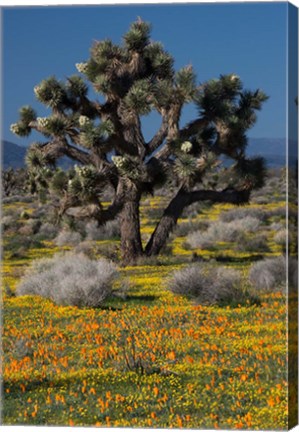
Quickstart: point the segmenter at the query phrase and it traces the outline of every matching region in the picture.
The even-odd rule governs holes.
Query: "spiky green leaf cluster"
[[[49,185],[49,182],[52,176],[52,172],[48,167],[44,166],[43,167],[33,168],[29,171],[29,186],[32,194],[33,193],[34,193],[47,190]]]
[[[120,62],[125,61],[125,54],[123,50],[118,46],[112,43],[111,39],[107,39],[95,42],[91,50],[91,56],[93,60],[96,64],[98,73],[107,73],[107,71],[112,69],[117,66]]]
[[[89,81],[94,82],[99,73],[101,73],[101,70],[96,62],[91,58],[89,61],[85,62],[77,63],[76,65],[77,71],[85,75]]]
[[[41,168],[48,164],[47,163],[47,158],[41,148],[41,144],[39,143],[33,143],[28,150],[25,157],[25,162],[29,169],[30,170],[37,168]]]
[[[91,121],[86,120],[84,124],[83,124],[82,118],[80,126],[81,128],[80,138],[80,142],[85,148],[91,149],[100,146],[105,143],[105,142],[114,132],[114,128],[113,124],[110,120],[102,121],[99,125],[95,126]]]
[[[253,91],[245,90],[240,94],[240,100],[238,106],[236,110],[236,115],[238,119],[244,130],[252,127],[255,123],[257,118],[255,110],[260,110],[262,106],[262,103],[266,101],[268,97],[265,93],[260,90]]]
[[[55,77],[50,77],[42,81],[39,85],[35,86],[34,91],[36,96],[38,100],[47,106],[51,108],[58,108],[65,101],[66,95],[65,89],[62,83],[58,81]]]
[[[18,122],[10,125],[10,131],[16,135],[21,137],[25,137],[29,136],[31,132],[31,128],[25,124],[21,122]]]
[[[238,181],[244,188],[253,189],[258,189],[264,186],[264,182],[266,175],[266,171],[265,160],[261,157],[257,157],[248,159],[244,158],[239,160],[235,166],[235,172],[237,176]]]
[[[59,116],[55,116],[55,115],[48,118],[49,121],[47,127],[47,131],[53,135],[56,136],[63,136],[68,125],[68,122],[66,118]]]
[[[143,176],[143,168],[140,164],[139,160],[132,157],[114,156],[113,155],[112,160],[121,176],[128,178],[134,181],[139,180],[141,180]]]
[[[21,137],[25,137],[30,135],[31,131],[31,126],[30,128],[29,124],[36,119],[36,113],[33,108],[27,105],[28,106],[23,106],[19,111],[20,118],[18,122],[13,124],[11,124],[10,128],[11,132]]]
[[[125,104],[129,111],[133,111],[141,115],[145,115],[150,113],[152,100],[151,93],[151,84],[149,80],[143,79],[144,80],[139,80],[134,83],[127,94],[124,99]]]
[[[98,183],[98,173],[95,167],[91,165],[84,166],[75,166],[75,174],[72,178],[68,180],[67,190],[70,195],[82,200],[86,202],[93,199],[97,196],[99,184]]]
[[[149,41],[151,26],[150,24],[143,21],[139,19],[131,24],[130,28],[124,36],[125,45],[127,49],[133,51],[140,52],[148,45]]]
[[[94,148],[100,144],[100,141],[98,135],[93,127],[90,129],[84,129],[84,130],[80,135],[80,144],[84,147],[88,149],[90,149]]]
[[[60,196],[62,196],[65,191],[67,191],[68,183],[68,176],[66,172],[61,169],[57,169],[54,173],[49,184],[49,187],[52,192]]]
[[[177,72],[175,77],[176,85],[180,95],[182,96],[183,100],[187,102],[192,100],[194,97],[196,93],[196,76],[191,65],[190,65],[181,69]]]
[[[197,102],[201,114],[211,120],[219,119],[226,119],[235,114],[235,107],[236,101],[239,96],[242,89],[242,84],[240,78],[234,74],[227,75],[221,75],[219,79],[212,79],[205,84],[202,91],[197,95]]]
[[[109,120],[104,120],[106,121],[102,121],[97,127],[97,131],[100,137],[104,140],[108,138],[115,132],[113,123]]]
[[[27,151],[25,158],[25,162],[28,167],[29,171],[31,170],[44,168],[47,169],[53,168],[55,166],[57,155],[53,152],[48,152],[44,151],[44,146],[48,144],[37,142],[33,142],[30,146]]]
[[[19,112],[20,118],[20,122],[28,126],[30,122],[35,120],[36,118],[36,114],[35,110],[31,107],[27,105],[20,108]]]
[[[161,79],[163,80],[157,80],[152,87],[153,95],[153,101],[154,105],[159,109],[164,108],[168,109],[173,99],[173,86],[171,81],[166,79]]]
[[[171,79],[173,76],[173,70],[174,60],[172,56],[166,51],[164,49],[162,44],[158,42],[152,42],[145,47],[144,54],[145,59],[147,62],[149,67],[152,72],[157,78],[164,79]]]
[[[197,159],[192,156],[188,154],[186,154],[182,152],[175,160],[174,169],[174,171],[178,178],[182,181],[186,182],[190,180],[197,174],[198,170]]]
[[[72,97],[82,97],[86,96],[88,91],[88,87],[87,86],[82,78],[76,75],[72,75],[74,76],[69,77],[67,83],[67,89]]]
[[[102,75],[97,75],[94,81],[94,87],[95,91],[99,93],[106,94],[110,93],[112,88],[112,84],[111,79],[104,74],[100,74]]]
[[[68,119],[60,115],[51,115],[53,116],[42,118],[37,118],[37,121],[38,125],[46,136],[62,136],[64,135],[69,124]]]

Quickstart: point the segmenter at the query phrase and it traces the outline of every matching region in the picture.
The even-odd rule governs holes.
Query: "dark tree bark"
[[[187,195],[182,188],[180,189],[176,196],[172,199],[168,206],[165,210],[148,243],[146,246],[145,251],[146,255],[150,256],[154,255],[158,255],[162,248],[165,244],[169,235],[172,231],[176,224],[178,219],[182,213],[187,204]]]
[[[143,254],[142,244],[140,230],[140,215],[139,211],[140,199],[140,193],[132,188],[127,192],[126,197],[120,216],[121,244],[121,253],[122,263],[125,265],[130,264],[134,264],[138,258]]]
[[[146,256],[151,256],[158,255],[165,244],[169,235],[176,225],[178,219],[185,208],[195,202],[209,200],[214,203],[218,202],[222,202],[236,204],[240,204],[248,202],[250,196],[250,192],[246,190],[242,191],[231,190],[217,191],[201,190],[189,192],[181,188],[165,210],[148,243],[145,249]]]

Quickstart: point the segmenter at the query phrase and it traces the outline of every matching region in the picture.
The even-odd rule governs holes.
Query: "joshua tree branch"
[[[189,123],[182,129],[180,129],[179,133],[179,137],[182,139],[187,139],[191,136],[197,133],[202,129],[207,126],[208,126],[209,122],[208,120],[203,118],[199,118],[194,120]]]
[[[146,154],[148,155],[152,155],[152,153],[161,146],[163,142],[167,135],[168,127],[168,118],[164,114],[160,128],[153,138],[150,140],[146,147]]]
[[[174,228],[184,209],[188,206],[195,202],[208,200],[214,203],[219,202],[223,203],[242,204],[248,202],[250,195],[250,190],[244,190],[240,191],[233,189],[218,191],[208,190],[186,191],[184,187],[181,187],[175,197],[171,201],[165,210],[162,217],[156,227],[145,249],[146,255],[158,255],[165,243],[170,233]]]

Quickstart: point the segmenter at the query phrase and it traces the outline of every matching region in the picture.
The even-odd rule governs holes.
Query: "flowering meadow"
[[[285,223],[283,199],[266,203],[257,201],[241,208],[262,211],[267,217],[262,220],[258,230],[264,234],[266,247],[261,251],[239,249],[236,241],[220,241],[207,248],[190,246],[189,233],[181,231],[169,239],[168,248],[160,258],[144,260],[134,267],[119,267],[120,277],[116,283],[124,290],[122,295],[112,297],[96,308],[57,305],[50,300],[37,296],[15,296],[15,291],[20,279],[33,260],[71,250],[75,246],[57,246],[53,240],[40,240],[38,245],[31,243],[25,253],[12,253],[10,246],[15,234],[13,229],[4,232],[3,297],[3,422],[7,425],[47,425],[182,428],[239,429],[287,429],[287,394],[286,297],[283,289],[253,291],[258,301],[246,301],[241,304],[211,305],[200,304],[193,299],[172,293],[168,288],[167,281],[173,272],[204,260],[239,270],[246,286],[250,269],[255,260],[281,255],[281,246],[275,237],[278,231]],[[209,224],[225,220],[236,208],[230,205],[218,205],[191,210],[180,221],[179,226]],[[160,196],[144,200],[142,208],[142,235],[145,242],[154,227],[155,215],[163,206],[165,197]],[[22,208],[18,222],[29,225],[33,203],[13,202],[4,205],[4,216],[8,216]],[[118,251],[118,239],[93,241],[98,259],[107,249]]]

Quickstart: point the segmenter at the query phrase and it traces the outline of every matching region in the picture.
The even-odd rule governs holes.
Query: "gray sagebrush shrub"
[[[280,222],[273,222],[269,225],[268,229],[274,231],[279,231],[283,229],[285,229],[286,225],[284,222],[284,224]]]
[[[273,258],[267,258],[252,265],[249,272],[249,281],[257,290],[266,292],[269,291],[284,289],[286,288],[286,279],[287,269],[286,256],[280,256]],[[298,263],[296,259],[291,256],[288,261],[288,272],[290,288],[297,288],[297,281]]]
[[[58,228],[58,227],[51,223],[47,222],[46,222],[41,225],[41,226],[38,233],[40,237],[46,240],[51,240],[55,238],[58,234],[59,229]]]
[[[280,229],[274,236],[273,238],[274,242],[278,244],[280,246],[284,248],[286,247],[287,241],[287,237],[288,231],[285,229]]]
[[[118,220],[117,219],[112,221],[108,221],[106,224],[99,227],[96,221],[91,221],[87,223],[85,228],[86,240],[104,240],[108,239],[119,238],[120,236],[120,224]]]
[[[94,244],[92,241],[90,241],[86,240],[81,242],[74,248],[73,252],[77,254],[82,254],[92,259],[96,256]]]
[[[248,217],[250,217],[264,221],[267,219],[267,213],[261,209],[257,208],[247,207],[236,208],[223,212],[219,215],[219,219],[224,222],[230,222]]]
[[[267,242],[267,238],[268,237],[263,234],[261,235],[255,235],[252,237],[244,236],[241,238],[239,240],[236,244],[234,248],[235,251],[240,252],[269,252],[270,250]]]
[[[194,298],[196,302],[205,305],[210,305],[215,304],[220,305],[236,305],[244,302],[251,297],[242,287],[241,275],[239,271],[223,267],[216,267],[210,264],[204,263],[198,263],[198,264],[186,267],[180,270],[175,271],[167,280],[167,287],[172,293]]]
[[[238,220],[234,220],[230,222],[214,221],[216,222],[211,223],[207,230],[203,232],[201,231],[196,231],[192,233],[187,236],[186,243],[190,245],[192,249],[201,248],[210,248],[218,242],[232,242],[237,241],[242,234],[256,231],[259,227],[261,223],[259,219],[249,216],[247,216]]]
[[[110,261],[103,259],[94,261],[82,254],[69,254],[67,255],[57,255],[52,258],[48,258],[34,261],[16,289],[16,296],[29,295],[36,295],[53,300],[56,304],[84,307],[96,307],[101,305],[105,299],[111,295],[113,291],[113,284],[118,276],[118,272],[115,266]]]
[[[178,224],[175,228],[175,235],[179,237],[184,237],[191,233],[198,231],[202,231],[207,229],[209,225],[209,222],[203,221],[195,221],[189,220],[186,222],[182,222]]]
[[[1,219],[1,228],[5,231],[12,227],[16,222],[16,220],[12,217],[14,216],[6,215],[8,216],[3,216]]]
[[[33,196],[23,195],[13,195],[11,196],[2,198],[2,202],[3,204],[7,204],[19,202],[27,203],[31,203],[34,201],[34,197]]]
[[[82,241],[82,237],[80,233],[79,232],[71,231],[63,229],[54,240],[55,244],[58,246],[74,246],[81,242]]]

